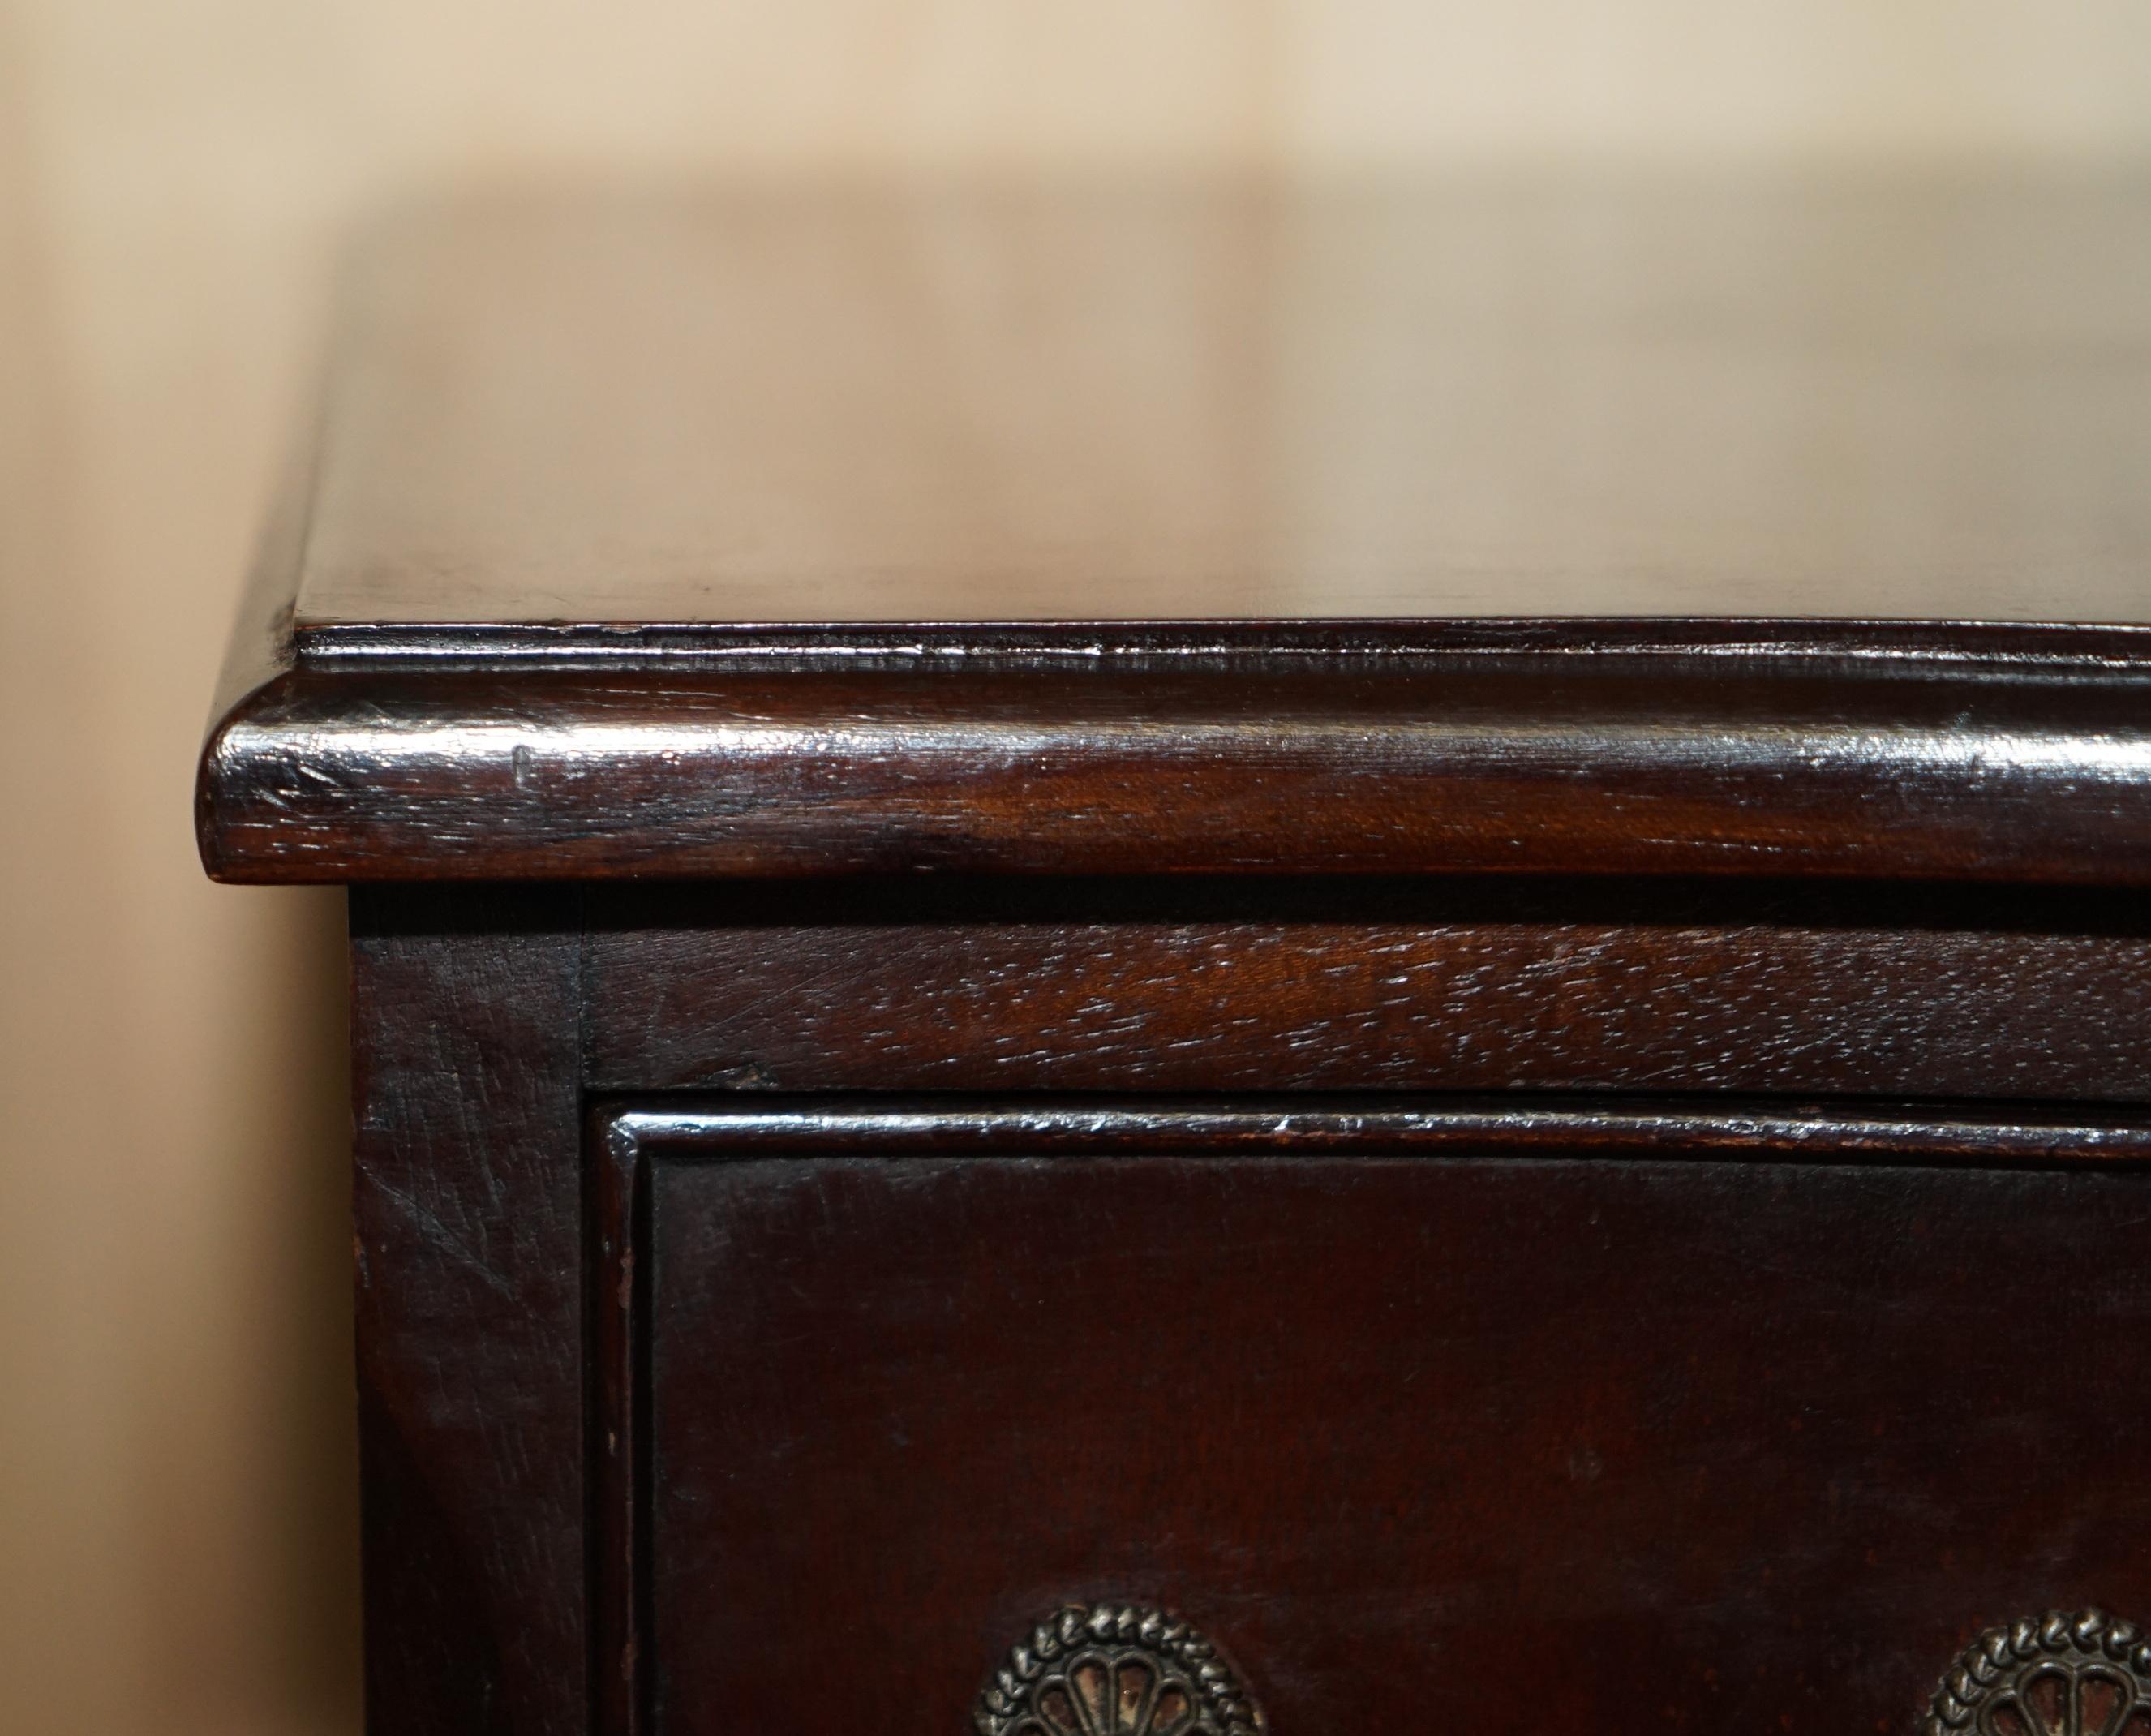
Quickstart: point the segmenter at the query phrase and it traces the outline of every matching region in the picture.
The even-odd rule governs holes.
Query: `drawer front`
[[[662,1732],[1196,1729],[1804,1733],[1916,1730],[1944,1671],[1980,1628],[2067,1606],[2151,1612],[2151,1271],[2141,1253],[2143,1139],[2133,1130],[1576,1114],[1068,1109],[739,1112],[650,1106],[613,1113],[600,1128],[605,1644],[626,1667],[613,1721]],[[2129,1636],[2068,1629],[1967,1690],[2056,1695],[2133,1694]],[[2048,1735],[1999,1701],[1950,1703],[2002,1736]]]

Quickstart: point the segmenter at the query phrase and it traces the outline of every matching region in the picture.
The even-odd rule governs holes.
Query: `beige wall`
[[[2098,159],[2151,153],[2151,7],[2140,0],[0,0],[0,1728],[43,1732],[237,1732],[352,1728],[354,1652],[335,895],[213,889],[198,878],[187,830],[190,760],[232,590],[318,316],[324,259],[350,212],[391,190],[438,177],[562,169],[752,170],[937,163],[1419,161],[1582,154],[1680,159]]]

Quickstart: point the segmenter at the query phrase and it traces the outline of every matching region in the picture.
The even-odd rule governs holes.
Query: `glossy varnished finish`
[[[427,624],[1064,621],[1741,615],[2131,622],[2143,619],[2151,493],[2151,180],[1656,175],[1282,183],[1115,180],[464,201],[393,225],[352,291],[297,600],[300,630],[324,644],[379,643]]]
[[[2151,188],[2121,184],[1726,182],[1276,187],[1210,184],[478,201],[395,224],[359,275],[321,418],[259,559],[200,768],[201,848],[221,878],[351,882],[369,1720],[379,1735],[660,1736],[1007,1724],[1081,1644],[1188,1676],[1221,1729],[1572,1729],[1621,1736],[1887,1732],[2113,1662],[2151,1608],[2142,1212],[2151,1124]]]
[[[1010,873],[1562,871],[1900,875],[2135,883],[2151,871],[2151,708],[2137,674],[1952,663],[1908,678],[1841,662],[1727,656],[1714,665],[1595,654],[1589,629],[1544,653],[1444,662],[1373,649],[1284,660],[1256,649],[1185,670],[1172,659],[916,657],[873,673],[673,672],[660,662],[601,673],[407,671],[296,677],[265,691],[213,736],[204,782],[204,848],[226,878],[314,880],[753,875],[936,869]]]
[[[2146,1133],[1916,1125],[1882,1118],[1411,1108],[1184,1113],[1171,1106],[759,1110],[726,1104],[625,1110],[600,1131],[643,1194],[634,1249],[641,1334],[612,1402],[640,1421],[642,1491],[610,1531],[645,1538],[646,1727],[657,1733],[872,1723],[885,1705],[955,1705],[1038,1613],[1066,1600],[1168,1604],[1226,1646],[1277,1728],[1425,1727],[1433,1707],[1460,1729],[1908,1731],[1971,1611],[2012,1610],[2054,1584],[2095,1584],[2126,1607],[2150,1601],[2151,1506],[2131,1445],[2151,1354],[2133,1326],[2151,1299],[2140,1263],[2080,1257],[2127,1238]],[[2040,1272],[2037,1306],[2012,1276]]]
[[[211,872],[245,881],[734,876],[927,868],[1015,873],[1553,871],[2141,881],[2151,854],[2151,192],[2130,184],[1813,185],[1608,181],[1583,185],[1078,187],[478,204],[396,225],[362,275],[321,426],[205,754],[200,825]]]

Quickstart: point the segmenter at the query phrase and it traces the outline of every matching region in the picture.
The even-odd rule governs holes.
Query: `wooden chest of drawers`
[[[220,878],[350,883],[369,1716],[381,1732],[806,1736],[888,1728],[1023,1736],[1352,1731],[2151,1736],[2151,1480],[2141,1462],[2151,1408],[2151,195],[2130,189],[1522,185],[1440,189],[1079,186],[463,203],[400,222],[358,272],[322,424],[265,550],[202,762],[201,845]]]

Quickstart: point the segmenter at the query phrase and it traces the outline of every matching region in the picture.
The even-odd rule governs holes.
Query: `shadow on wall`
[[[337,890],[220,889],[203,881],[188,830],[191,762],[288,384],[291,334],[264,327],[235,292],[265,273],[250,254],[190,278],[188,266],[230,255],[191,214],[153,247],[96,200],[58,201],[70,164],[38,122],[12,6],[0,0],[0,1728],[129,1736],[344,1736],[359,1728],[357,1506],[351,1319],[343,897]]]
[[[275,1534],[271,1608],[282,1612],[274,1649],[286,1672],[281,1698],[313,1730],[356,1728],[359,1716],[358,1480],[355,1440],[345,895],[337,889],[294,891],[261,988],[281,1014],[280,1081],[265,1109],[271,1174],[256,1224],[277,1313],[265,1323],[263,1390],[271,1397],[276,1482],[264,1492]]]
[[[148,1354],[133,1384],[139,1429],[133,1483],[144,1526],[134,1570],[145,1623],[139,1646],[147,1677],[136,1702],[169,1712],[165,1729],[344,1736],[361,1725],[355,1379],[353,1368],[345,898],[340,888],[203,888],[204,895],[238,927],[232,967],[245,1001],[224,1015],[219,1079],[209,1081],[193,1168],[205,1201],[179,1201],[170,1241],[152,1224],[139,1236],[147,1273],[133,1287],[154,1314],[160,1292],[194,1287],[172,1301],[171,1323],[143,1322]]]

